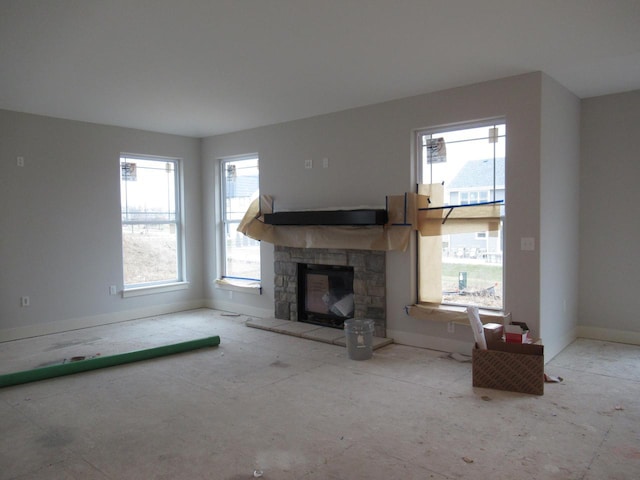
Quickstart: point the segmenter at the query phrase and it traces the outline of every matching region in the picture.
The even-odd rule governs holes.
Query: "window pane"
[[[492,190],[493,186],[494,167],[493,162],[494,156],[502,159],[501,165],[496,165],[496,181],[498,185],[504,186],[504,166],[505,138],[500,138],[496,144],[489,143],[488,138],[478,140],[460,141],[456,143],[446,143],[446,161],[438,162],[429,162],[425,146],[422,167],[422,183],[443,183],[447,192],[458,185],[469,184],[473,176],[478,177],[475,182],[479,186],[489,186]],[[434,138],[439,136],[433,134]]]
[[[260,242],[249,238],[237,231],[238,225],[252,202],[259,197],[259,180],[258,157],[235,160],[227,160],[222,162],[223,189],[225,193],[223,219],[224,224],[225,264],[224,276],[260,280]]]
[[[123,173],[121,183],[121,197],[123,221],[176,221],[175,163],[170,162],[134,159],[121,159],[121,166]],[[128,171],[128,176],[123,172]]]
[[[442,302],[452,304],[475,305],[487,308],[502,309],[503,287],[503,277],[502,250],[499,244],[500,237],[487,236],[485,232],[463,234],[451,234],[448,248],[443,247],[442,270]]]
[[[174,224],[162,224],[144,225],[136,224],[134,225],[123,225],[123,249],[124,281],[125,285],[129,285],[178,280],[177,249],[177,241],[176,228]]]
[[[260,280],[260,242],[249,238],[241,233],[237,232],[238,222],[227,223],[226,246],[226,272],[225,276]]]

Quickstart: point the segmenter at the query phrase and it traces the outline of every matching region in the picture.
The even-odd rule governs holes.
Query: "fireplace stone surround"
[[[306,248],[296,248],[275,245],[274,250],[274,269],[275,273],[274,284],[275,318],[280,319],[298,321],[298,264],[333,265],[354,267],[354,318],[374,320],[375,327],[374,336],[386,338],[386,252],[371,250]]]

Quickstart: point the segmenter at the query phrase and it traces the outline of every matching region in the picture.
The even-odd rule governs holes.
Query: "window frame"
[[[422,128],[414,130],[413,141],[413,148],[415,153],[414,162],[417,184],[425,180],[425,175],[431,177],[432,175],[424,171],[425,163],[423,157],[422,138],[425,134],[435,136],[445,133],[478,128],[490,128],[500,125],[508,126],[505,116],[476,121],[462,122],[445,126],[437,126]],[[433,303],[420,300],[420,284],[421,280],[420,263],[420,251],[419,232],[416,232],[415,252],[416,258],[416,304],[429,305],[436,308],[452,309],[456,310],[467,305],[460,303],[447,302]],[[498,238],[499,250],[502,260],[502,280],[503,290],[502,307],[479,306],[480,310],[496,313],[504,313],[506,287],[505,289],[506,267],[504,260],[505,246],[503,240],[503,232],[506,216],[506,208],[501,218],[502,228],[497,232]],[[498,189],[496,182],[496,163],[497,157],[494,152],[493,161],[493,186],[488,192],[489,201],[494,201]],[[442,242],[446,240],[449,248],[451,248],[451,234],[441,235]],[[469,204],[461,201],[464,189],[455,190],[458,197],[458,204]],[[503,187],[506,193],[506,144],[504,159],[505,165],[505,175]],[[498,139],[504,136],[506,142],[506,133],[498,135]],[[475,190],[479,199],[481,190]],[[445,202],[451,199],[447,198]],[[487,138],[491,138],[490,134]]]
[[[125,255],[124,248],[122,253],[123,285],[122,297],[127,297],[166,292],[188,288],[189,283],[186,279],[185,242],[184,235],[185,231],[183,185],[183,158],[122,152],[119,156],[119,166],[121,194],[120,206],[121,228],[121,236],[123,227],[129,225],[173,225],[175,229],[176,243],[176,278],[138,283],[125,283],[124,269],[125,261]],[[137,160],[146,162],[151,161],[165,164],[170,162],[173,166],[174,177],[173,182],[175,211],[172,220],[124,220],[125,206],[122,202],[122,163]],[[123,236],[120,243],[123,244]]]
[[[227,196],[226,165],[230,163],[252,160],[256,159],[259,172],[260,159],[258,153],[253,153],[221,158],[218,160],[219,194],[219,224],[218,241],[220,246],[219,251],[219,256],[218,277],[216,281],[217,287],[225,289],[260,294],[262,293],[261,285],[262,279],[260,278],[250,278],[228,275],[227,268],[227,244],[226,237],[227,225],[230,223],[241,223],[238,221],[229,222],[226,205]],[[260,277],[262,273],[260,268]]]

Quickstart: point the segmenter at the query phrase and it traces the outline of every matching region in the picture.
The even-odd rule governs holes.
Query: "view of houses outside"
[[[498,232],[479,232],[448,235],[443,239],[443,301],[453,303],[475,304],[487,307],[498,308],[502,307],[502,223]],[[493,191],[493,168],[488,167],[494,160],[476,160],[467,162],[450,183],[448,188],[449,198],[448,205],[465,205],[505,199],[504,176],[504,158],[495,158],[495,177],[502,180]]]

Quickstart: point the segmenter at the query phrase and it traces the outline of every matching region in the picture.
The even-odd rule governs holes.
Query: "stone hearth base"
[[[328,327],[324,327],[307,323],[273,318],[250,318],[245,322],[248,327],[256,328],[299,337],[320,342],[346,347],[345,334],[343,330]],[[373,337],[372,346],[374,350],[393,343],[393,339],[377,337]]]

